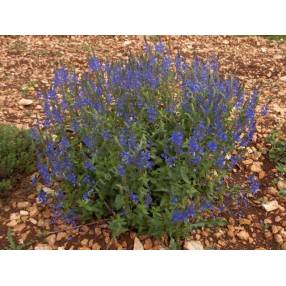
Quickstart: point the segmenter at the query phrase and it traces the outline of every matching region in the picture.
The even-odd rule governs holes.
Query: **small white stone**
[[[47,194],[53,196],[55,195],[55,190],[52,189],[45,186],[40,183],[38,183],[36,187],[37,192],[39,192],[43,191]]]
[[[52,246],[55,244],[56,240],[56,234],[52,234],[46,238],[48,242],[49,245]]]
[[[273,201],[272,201],[262,204],[263,208],[268,212],[275,210],[279,208],[279,205],[277,201],[275,200]]]
[[[244,230],[240,231],[237,235],[241,240],[245,240],[245,241],[249,240],[250,236],[249,237],[249,233]]]
[[[280,76],[280,80],[286,82],[286,76],[282,76],[281,78]]]
[[[29,212],[25,210],[20,210],[20,214],[21,216],[25,216],[29,215]]]
[[[129,40],[128,40],[124,42],[123,45],[123,46],[127,46],[131,44],[132,42]]]
[[[21,99],[19,102],[19,105],[25,106],[29,106],[29,105],[33,104],[33,100],[27,99],[23,99],[25,98]]]
[[[44,186],[44,187],[41,189],[49,195],[54,196],[55,194],[55,190],[52,189]]]
[[[17,204],[17,206],[19,209],[23,209],[26,208],[30,206],[30,203],[26,201],[22,202],[18,202]]]
[[[202,243],[199,241],[191,240],[187,240],[186,242],[185,240],[184,247],[187,250],[202,250],[204,249]]]
[[[135,237],[134,242],[134,246],[133,250],[144,250],[143,244],[141,242],[137,237]]]
[[[20,214],[18,213],[12,213],[11,212],[10,217],[11,222],[12,220],[16,220],[20,219]]]
[[[13,220],[8,223],[7,224],[8,227],[14,227],[19,223],[15,220]]]
[[[35,218],[30,218],[29,220],[32,224],[37,225],[37,220],[33,219]]]
[[[40,244],[36,245],[34,249],[37,250],[51,250],[52,249],[49,245],[45,244]]]

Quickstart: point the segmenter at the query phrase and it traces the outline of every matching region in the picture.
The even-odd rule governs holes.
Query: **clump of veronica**
[[[196,221],[204,211],[210,211],[220,204],[227,190],[222,182],[239,159],[241,150],[250,143],[255,130],[255,110],[258,98],[257,92],[247,95],[238,80],[231,76],[224,77],[220,74],[218,63],[212,60],[206,63],[195,57],[191,64],[178,54],[174,59],[163,44],[159,43],[155,47],[146,46],[141,56],[130,56],[128,60],[120,61],[100,61],[97,57],[90,58],[88,71],[80,77],[62,67],[57,73],[49,90],[42,95],[45,117],[40,136],[34,137],[38,147],[38,169],[44,183],[58,186],[62,194],[57,201],[56,218],[60,212],[67,218],[76,217],[85,220],[94,217],[111,219],[110,226],[115,236],[131,228],[143,233],[154,235],[168,234],[173,236],[187,229],[190,220]],[[255,194],[257,190],[256,182],[251,179],[250,183]],[[45,201],[45,197],[41,194],[40,200]]]

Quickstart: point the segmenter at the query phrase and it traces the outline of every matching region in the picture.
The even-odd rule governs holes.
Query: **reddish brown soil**
[[[268,159],[265,138],[274,128],[280,128],[286,135],[286,81],[282,79],[286,74],[286,42],[277,42],[258,37],[187,36],[181,37],[171,36],[162,38],[174,52],[179,48],[184,55],[191,58],[195,54],[205,58],[214,54],[218,56],[222,72],[236,74],[248,89],[258,86],[261,94],[259,109],[265,102],[271,100],[269,115],[265,118],[261,118],[258,111],[257,116],[258,129],[252,152],[246,157],[256,162],[261,162],[266,175],[260,180],[261,190],[255,197],[249,196],[245,203],[237,204],[227,200],[227,210],[219,215],[227,219],[228,225],[224,227],[197,230],[192,232],[189,239],[200,241],[206,249],[286,249],[286,198],[268,190],[270,186],[277,189],[277,181],[283,179]],[[144,41],[143,37],[131,36],[95,36],[71,36],[65,37],[43,36],[39,37],[29,36],[15,36],[11,37],[0,37],[0,122],[14,124],[20,127],[27,127],[32,125],[37,116],[41,118],[42,110],[34,91],[48,86],[54,69],[62,64],[81,72],[85,70],[89,53],[94,52],[101,58],[125,58],[128,54],[128,48],[134,52],[141,52]],[[20,176],[9,195],[0,197],[0,249],[10,248],[6,237],[9,227],[13,231],[14,239],[25,248],[74,249],[133,249],[135,233],[125,233],[116,242],[112,237],[105,221],[94,221],[72,230],[59,222],[56,228],[50,224],[50,208],[37,205],[35,188],[31,184],[30,176]],[[232,174],[227,183],[240,185],[242,188],[246,187],[248,175],[252,173],[249,165],[240,164]],[[145,236],[138,236],[146,249],[162,249],[168,247],[168,241],[165,237],[159,240]],[[274,200],[278,202],[280,208],[267,213],[261,204]],[[18,216],[17,225],[8,227],[7,224],[11,223],[11,214],[19,214],[20,210],[28,210],[29,216]],[[18,101],[22,98],[33,99],[33,105],[26,107],[20,106]],[[58,235],[59,230],[66,233],[61,240],[53,242],[53,234]],[[243,241],[237,234],[242,231],[247,232],[250,238]],[[22,208],[17,207],[18,202],[28,202],[30,206]],[[31,208],[37,208],[38,214],[33,216],[31,221]],[[155,37],[147,37],[147,41],[155,41]]]

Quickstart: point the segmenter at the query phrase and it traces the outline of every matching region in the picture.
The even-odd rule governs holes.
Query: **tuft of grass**
[[[22,85],[19,91],[20,91],[20,92],[23,97],[26,97],[34,93],[37,85],[37,82],[32,80],[27,83]]]
[[[268,153],[269,159],[274,163],[275,167],[278,171],[278,172],[284,176],[286,176],[286,139],[284,139],[282,133],[277,131],[273,131],[266,139],[267,143],[271,144],[271,147]]]
[[[286,39],[286,35],[264,35],[261,37],[263,37],[269,40],[278,41],[285,41]]]
[[[17,243],[15,239],[11,230],[12,229],[8,229],[7,236],[6,238],[9,244],[7,249],[6,247],[7,250],[22,250],[24,249],[24,245],[21,245]]]
[[[27,44],[24,42],[20,40],[16,40],[16,41],[11,43],[9,47],[9,53],[14,54],[25,52],[27,48]]]

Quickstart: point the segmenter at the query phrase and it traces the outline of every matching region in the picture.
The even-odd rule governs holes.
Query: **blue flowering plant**
[[[241,83],[234,77],[221,75],[217,61],[213,59],[204,62],[195,56],[191,63],[179,54],[172,56],[163,44],[159,43],[154,46],[146,45],[142,55],[130,55],[128,60],[102,61],[95,57],[89,60],[89,70],[80,76],[64,68],[57,70],[51,88],[40,95],[43,101],[45,121],[31,131],[37,145],[38,169],[44,184],[49,185],[53,184],[56,189],[55,219],[62,217],[71,223],[77,220],[88,220],[94,218],[110,218],[110,227],[115,236],[130,229],[156,236],[164,234],[171,236],[181,236],[187,233],[191,221],[196,222],[206,213],[218,207],[229,190],[224,182],[226,177],[240,159],[240,151],[251,142],[255,129],[255,110],[258,99],[257,91],[247,95]]]

